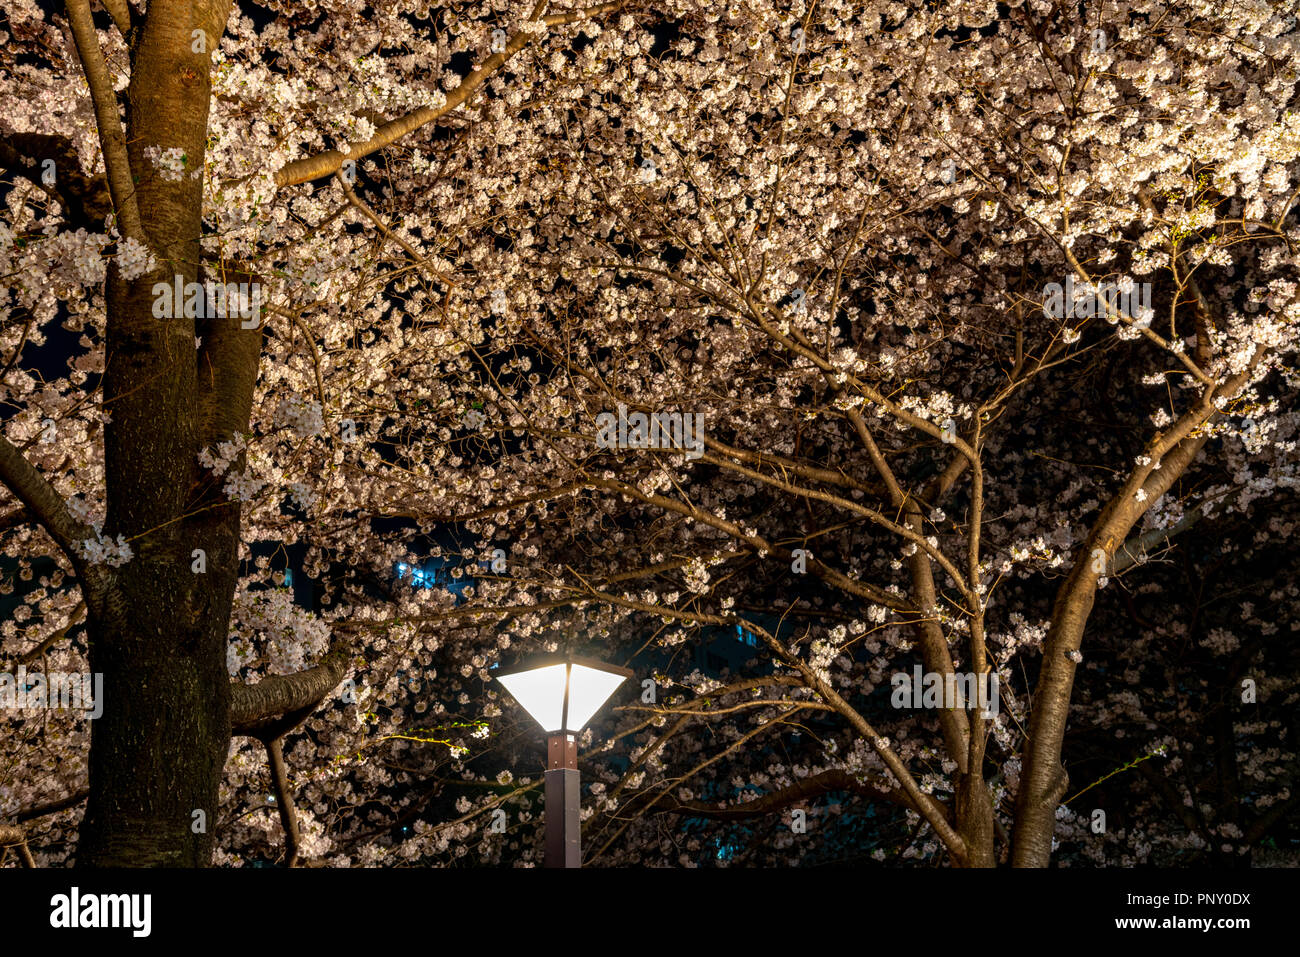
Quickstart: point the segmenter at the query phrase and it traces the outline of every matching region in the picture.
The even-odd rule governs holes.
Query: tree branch
[[[58,800],[19,811],[16,816],[16,822],[20,824],[69,809],[85,801],[89,794],[89,789],[82,789],[66,797]]]
[[[1118,547],[1107,570],[1107,575],[1116,575],[1135,564],[1142,562],[1150,549],[1187,530],[1203,517],[1203,505],[1186,512],[1182,518],[1172,526],[1154,529],[1128,539]]]
[[[277,806],[285,835],[286,853],[286,867],[293,868],[297,864],[300,845],[300,832],[297,817],[282,751],[281,737],[276,737],[265,743]]]
[[[0,516],[0,531],[4,531],[25,526],[30,524],[35,520],[23,505],[7,512]]]
[[[92,97],[109,187],[117,217],[118,228],[122,235],[144,241],[143,229],[117,100],[107,70],[87,0],[67,0],[67,12],[76,47]]]
[[[88,177],[82,172],[79,159],[68,137],[28,132],[7,134],[0,141],[0,165],[20,174],[61,204],[68,225],[101,234],[105,228],[104,220],[112,211],[113,207],[106,180],[103,176]],[[55,161],[53,183],[46,185],[44,163],[47,159]]]
[[[101,4],[109,14],[123,38],[129,41],[133,25],[131,13],[127,0],[100,0]]]
[[[34,648],[18,656],[17,663],[21,665],[29,665],[46,653],[50,648],[63,639],[76,628],[83,624],[82,614],[87,608],[83,599],[73,610],[66,625],[56,630]]]
[[[275,173],[275,183],[279,187],[301,183],[336,173],[348,159],[355,161],[392,144],[409,133],[438,120],[463,105],[490,76],[536,38],[536,34],[520,32],[510,39],[504,51],[492,55],[473,71],[449,94],[441,108],[425,107],[382,125],[369,141],[351,145],[347,152],[332,150],[289,163]],[[564,25],[616,10],[623,6],[625,0],[617,0],[568,13],[546,16],[541,19],[549,26]]]
[[[23,830],[17,826],[0,825],[0,850],[15,846],[20,859],[24,867],[30,869],[36,869],[36,864],[27,845]]]
[[[737,820],[774,813],[794,804],[814,799],[829,792],[846,791],[875,800],[882,800],[921,813],[904,792],[862,782],[841,768],[800,779],[790,786],[744,803],[726,807],[718,807],[700,802],[671,800],[670,804],[654,807],[651,813],[668,813],[722,820]]]
[[[304,717],[331,691],[340,683],[346,670],[350,648],[347,644],[339,643],[331,648],[316,666],[292,675],[267,677],[254,686],[232,681],[230,711],[232,734],[263,737],[278,719],[296,712]]]
[[[0,480],[26,507],[68,556],[82,581],[84,593],[90,598],[102,595],[107,583],[105,573],[102,568],[88,564],[77,552],[76,545],[81,540],[95,537],[94,530],[73,518],[61,496],[15,446],[0,435]]]

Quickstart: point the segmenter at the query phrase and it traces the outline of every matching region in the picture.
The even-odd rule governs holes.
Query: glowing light
[[[547,733],[575,733],[581,730],[624,681],[632,675],[631,670],[584,658],[552,656],[494,676]]]

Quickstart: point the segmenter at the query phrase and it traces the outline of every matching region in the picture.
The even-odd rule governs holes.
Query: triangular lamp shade
[[[594,715],[607,701],[628,676],[595,669],[574,662],[570,675],[567,730],[581,730]]]
[[[498,676],[499,680],[529,714],[547,731],[561,730],[567,665],[563,663],[508,675]]]
[[[496,676],[509,692],[547,733],[575,733],[581,730],[626,679],[632,675],[631,670],[584,658],[556,658],[552,657]]]

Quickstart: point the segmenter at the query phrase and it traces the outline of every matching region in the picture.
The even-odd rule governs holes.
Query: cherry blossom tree
[[[3,636],[5,658],[106,676],[101,719],[17,718],[0,766],[0,808],[49,862],[81,812],[74,857],[85,864],[536,861],[539,796],[524,719],[492,686],[490,667],[502,654],[583,645],[642,667],[646,681],[587,733],[589,861],[697,863],[705,849],[748,840],[740,860],[811,860],[796,827],[758,837],[755,822],[877,815],[876,859],[1047,866],[1055,843],[1082,860],[1136,860],[1218,842],[1248,849],[1289,809],[1295,759],[1280,708],[1295,695],[1294,661],[1277,648],[1295,612],[1287,585],[1252,582],[1247,627],[1269,606],[1275,627],[1243,642],[1239,623],[1212,625],[1186,590],[1208,573],[1193,557],[1181,582],[1159,570],[1190,538],[1279,509],[1242,547],[1260,563],[1295,524],[1298,157],[1296,10],[1262,2],[1087,5],[1045,2],[698,3],[394,5],[114,3],[52,11],[10,2],[5,63],[6,264],[3,481],[11,496],[1,535],[26,586]],[[1237,784],[1211,811],[1133,770],[1142,825],[1088,844],[1069,745],[1090,763],[1116,753],[1095,739],[1123,724],[1142,754],[1199,766],[1179,734],[1215,721],[1220,781],[1239,763],[1261,777],[1265,800]],[[890,691],[914,664],[939,677],[997,677],[1001,707],[894,708]],[[1218,659],[1162,667],[1160,635],[1190,635],[1206,656],[1236,655],[1229,684],[1260,671],[1249,715],[1237,688],[1200,686]],[[753,659],[719,677],[696,670],[691,643],[735,630],[754,639]],[[1110,596],[1150,589],[1171,596],[1127,646]],[[432,557],[471,583],[446,590],[391,579]],[[295,602],[284,573],[289,553],[322,595],[318,611]],[[1168,705],[1139,698],[1177,672],[1189,699]],[[59,350],[67,371],[44,374],[40,349]],[[215,284],[188,309],[189,282]]]

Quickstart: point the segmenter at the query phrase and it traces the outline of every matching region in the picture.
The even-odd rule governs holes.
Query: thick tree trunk
[[[109,316],[122,316],[117,341],[142,347],[120,349],[105,376],[105,394],[114,418],[105,444],[110,508],[105,533],[132,538],[133,558],[114,572],[108,597],[90,613],[90,666],[104,675],[104,714],[92,724],[89,798],[77,858],[81,866],[204,866],[210,863],[219,779],[230,741],[230,688],[226,660],[229,621],[238,567],[239,509],[220,494],[221,481],[201,471],[195,455],[202,424],[195,395],[193,330],[184,343],[168,330],[181,322],[156,320],[141,301],[141,290],[127,290],[110,281]],[[226,410],[247,422],[248,402],[243,400]],[[195,571],[195,550],[203,552],[203,572]],[[251,395],[251,381],[237,392]]]
[[[121,582],[125,615],[111,624],[97,623],[90,628],[92,669],[104,672],[105,704],[103,715],[91,724],[90,793],[77,854],[78,866],[207,866],[211,861],[219,782],[230,742],[229,683],[224,654],[229,605],[206,614],[185,605],[184,583],[141,580],[152,570],[143,566],[133,582]]]
[[[111,419],[105,430],[105,467],[108,508],[104,531],[107,537],[126,536],[135,555],[112,573],[105,594],[89,606],[90,667],[104,675],[104,714],[92,724],[88,804],[77,853],[78,866],[206,866],[211,860],[219,781],[230,741],[230,689],[225,650],[238,565],[239,505],[223,500],[220,481],[200,469],[196,453],[214,439],[247,427],[260,333],[216,328],[196,360],[196,338],[211,331],[175,305],[169,316],[154,315],[153,285],[200,280],[202,187],[210,92],[210,55],[223,31],[230,3],[153,0],[134,44],[125,136],[110,91],[105,92],[102,58],[84,3],[68,4],[92,87],[120,229],[149,246],[160,268],[129,283],[111,266],[106,284],[107,326],[103,403]],[[185,160],[180,176],[171,175],[144,158],[149,147],[179,151]],[[204,571],[194,570],[195,550],[203,550]],[[203,383],[197,374],[200,361],[209,375]]]

